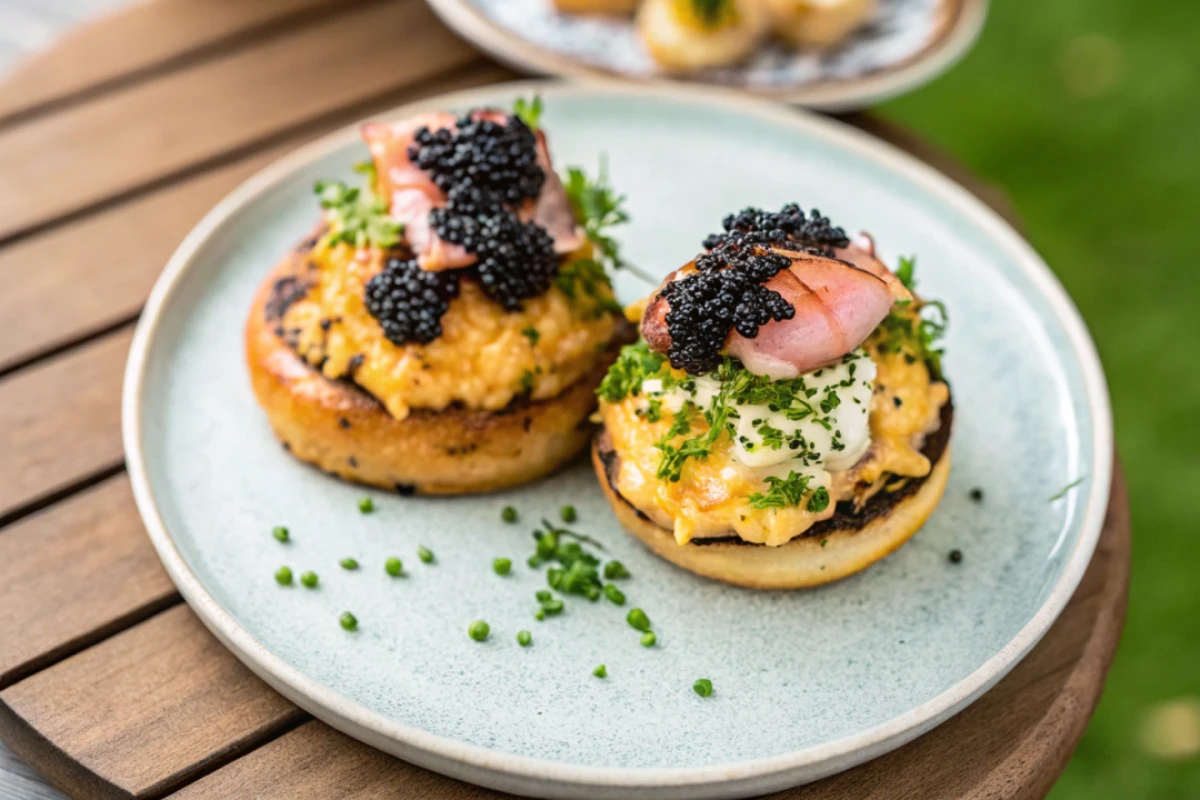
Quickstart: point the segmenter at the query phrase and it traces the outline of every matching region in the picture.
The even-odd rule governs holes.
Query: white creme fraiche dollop
[[[765,403],[747,403],[731,397],[728,421],[733,442],[732,458],[748,467],[762,469],[782,477],[792,471],[810,475],[824,486],[826,473],[846,471],[866,453],[870,445],[869,414],[877,368],[867,353],[860,347],[837,363],[780,383],[788,385],[792,399],[789,407],[776,409]],[[689,400],[700,410],[708,410],[720,399],[721,385],[713,373],[665,388],[661,379],[647,379],[641,386],[643,397],[660,399],[664,409],[677,414]]]

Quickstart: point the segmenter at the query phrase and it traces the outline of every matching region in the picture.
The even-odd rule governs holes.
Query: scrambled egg
[[[601,402],[601,417],[621,462],[616,486],[622,495],[661,526],[673,530],[680,545],[697,538],[729,535],[730,530],[747,542],[776,546],[785,544],[821,520],[832,516],[838,500],[853,500],[861,504],[896,476],[919,478],[928,474],[932,465],[920,451],[926,435],[938,427],[941,407],[950,399],[947,384],[932,379],[926,364],[903,352],[891,352],[883,344],[879,330],[864,345],[876,367],[869,414],[870,444],[863,456],[849,469],[828,474],[827,489],[832,502],[818,511],[810,511],[805,503],[779,508],[755,508],[747,500],[752,494],[768,491],[767,476],[778,476],[778,469],[746,466],[735,457],[735,443],[723,432],[706,457],[686,460],[677,483],[656,476],[662,452],[655,446],[670,429],[675,415],[667,408],[656,423],[644,418],[645,398],[629,395],[616,404]],[[702,434],[708,427],[702,416],[693,414],[690,435]]]
[[[476,280],[463,279],[459,296],[451,301],[442,321],[443,335],[428,344],[395,345],[384,337],[381,327],[364,305],[364,286],[382,268],[383,254],[377,249],[357,251],[344,243],[329,248],[322,238],[311,253],[310,292],[287,309],[281,324],[300,355],[330,379],[353,377],[354,382],[378,399],[396,419],[404,419],[412,409],[442,410],[455,402],[471,409],[501,410],[520,394],[535,400],[551,399],[594,368],[614,334],[621,317],[602,308],[600,302],[612,303],[611,287],[597,283],[592,294],[578,292],[571,298],[556,286],[524,303],[522,311],[508,312],[484,295]],[[571,258],[591,255],[582,251]]]

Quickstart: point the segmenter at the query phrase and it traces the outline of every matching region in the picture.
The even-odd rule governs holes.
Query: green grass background
[[[1200,800],[1200,758],[1168,760],[1148,754],[1139,737],[1149,710],[1161,703],[1200,695],[1200,257],[1200,0],[993,0],[990,16],[979,45],[945,77],[880,109],[961,159],[977,174],[1007,189],[1032,241],[1063,282],[1086,318],[1103,360],[1113,400],[1117,442],[1130,490],[1134,543],[1134,564],[1129,614],[1121,644],[1097,713],[1051,799],[1166,798]]]

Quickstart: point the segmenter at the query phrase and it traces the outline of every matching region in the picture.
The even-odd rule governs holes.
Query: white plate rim
[[[602,81],[569,82],[530,80],[489,85],[419,100],[369,118],[384,121],[438,108],[494,102],[497,96],[540,94],[547,99],[566,94],[624,94],[706,104],[718,111],[747,115],[831,142],[908,179],[954,206],[1011,253],[1060,321],[1080,366],[1092,419],[1093,463],[1081,466],[1089,496],[1082,515],[1080,536],[1059,578],[1039,610],[1010,641],[972,673],[941,694],[884,723],[843,738],[775,756],[699,768],[622,768],[588,767],[492,751],[395,722],[324,687],[267,650],[215,600],[183,560],[154,501],[142,445],[141,411],[149,349],[165,308],[204,243],[229,219],[300,168],[360,137],[356,122],[287,154],[255,174],[215,205],[184,239],[152,289],[132,341],[123,383],[122,429],[127,469],[136,503],[151,540],[171,579],[206,626],[250,669],[299,706],[343,732],[421,766],[498,789],[550,797],[617,797],[635,789],[641,797],[732,797],[787,788],[844,770],[901,746],[962,710],[1008,673],[1034,647],[1062,611],[1083,577],[1101,532],[1108,503],[1113,464],[1112,416],[1107,387],[1097,352],[1079,312],[1047,265],[1026,241],[983,202],[937,170],[889,144],[844,123],[735,92]]]
[[[824,80],[804,85],[779,86],[724,86],[762,97],[795,104],[827,112],[852,111],[881,102],[931,81],[951,68],[969,51],[981,34],[988,10],[989,0],[954,0],[960,4],[956,14],[936,40],[918,53],[895,65],[853,78]],[[469,0],[426,0],[443,22],[469,41],[512,68],[541,75],[577,79],[623,80],[642,85],[712,86],[716,85],[666,75],[645,77],[622,74],[543,48],[505,29],[472,6]]]

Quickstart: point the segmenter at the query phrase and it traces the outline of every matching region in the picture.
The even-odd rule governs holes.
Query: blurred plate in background
[[[522,71],[569,77],[622,77],[642,81],[676,81],[716,85],[829,111],[859,109],[923,85],[949,69],[975,42],[987,14],[987,0],[881,0],[873,19],[841,45],[828,51],[797,50],[772,40],[740,66],[710,69],[686,75],[669,75],[649,55],[631,17],[571,14],[556,11],[551,0],[428,0],[432,8],[452,28],[485,51]]]

